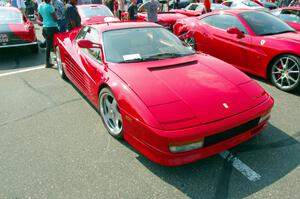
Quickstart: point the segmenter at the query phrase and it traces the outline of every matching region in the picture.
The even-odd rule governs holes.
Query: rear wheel
[[[39,48],[38,44],[33,44],[35,45],[30,46],[30,49],[32,53],[38,53],[39,52]]]
[[[116,138],[120,139],[123,138],[123,126],[122,117],[116,100],[113,94],[110,89],[106,88],[104,88],[100,91],[99,98],[99,104],[100,114],[105,126],[109,133],[111,135]]]
[[[62,62],[61,57],[60,51],[58,46],[56,46],[56,52],[55,50],[56,54],[56,62],[58,71],[61,78],[66,79],[66,75],[65,74]]]
[[[270,68],[269,73],[272,83],[278,88],[284,91],[293,91],[299,89],[300,85],[300,62],[299,57],[293,56],[295,55],[285,54],[287,55],[282,55],[277,58],[272,64]]]

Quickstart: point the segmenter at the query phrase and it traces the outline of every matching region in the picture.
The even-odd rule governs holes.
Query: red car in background
[[[174,26],[174,33],[191,45],[193,48],[221,59],[231,64],[244,71],[270,80],[278,88],[285,91],[292,91],[300,89],[300,34],[283,21],[272,15],[263,11],[241,10],[224,10],[197,17],[188,18],[179,21]]]
[[[178,19],[182,19],[187,17],[188,16],[179,13],[173,12],[158,12],[158,17],[157,15],[158,21],[157,23],[161,25],[165,28],[169,30],[172,30],[173,26]],[[144,9],[142,4],[139,8],[137,16],[137,21],[147,21],[147,14]],[[128,12],[123,12],[121,16],[122,20],[127,20],[128,18]]]
[[[292,7],[284,7],[271,11],[271,15],[272,14],[278,17],[287,22],[290,26],[294,28],[295,30],[300,31],[300,6],[296,6]]]
[[[82,25],[86,25],[102,23],[115,21],[119,21],[119,19],[115,17],[114,16],[113,14],[107,6],[100,4],[84,4],[82,5],[77,5],[77,7],[79,14],[81,18],[81,23]]]
[[[190,3],[186,8],[182,9],[176,9],[170,10],[177,13],[183,14],[189,17],[194,16],[199,16],[203,13],[204,5],[203,3]],[[219,10],[228,9],[228,7],[221,4],[212,3],[211,6],[211,10]]]
[[[34,27],[31,21],[26,18],[20,11],[19,9],[12,7],[0,7],[0,49],[3,48],[15,47],[24,46],[28,46],[31,50],[32,52],[37,53],[39,50],[36,36],[35,32]]]
[[[61,77],[69,79],[91,102],[98,110],[105,126],[110,134],[116,138],[123,138],[149,159],[159,164],[173,166],[189,163],[215,154],[246,141],[260,132],[266,127],[274,100],[253,80],[229,64],[210,56],[203,54],[197,54],[189,47],[185,45],[173,34],[161,26],[154,23],[144,22],[116,22],[82,27],[67,33],[56,35],[54,41],[58,70]]]

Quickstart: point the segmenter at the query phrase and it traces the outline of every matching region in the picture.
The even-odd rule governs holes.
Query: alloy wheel
[[[295,88],[299,86],[300,76],[300,67],[299,63],[298,58],[290,55],[286,55],[277,59],[274,63],[271,70],[271,76],[273,84],[279,88],[280,89],[286,91],[291,91],[295,89]]]
[[[117,102],[115,98],[109,89],[105,88],[101,90],[100,95],[100,113],[103,121],[106,127],[111,135],[117,138],[121,138],[123,135],[123,124],[122,119],[119,108]]]

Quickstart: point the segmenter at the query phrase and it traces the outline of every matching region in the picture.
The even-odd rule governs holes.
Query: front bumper
[[[8,44],[1,45],[0,43],[0,49],[3,48],[8,48],[17,47],[28,46],[37,45],[38,44],[36,40],[35,42],[25,43],[11,44],[8,43]]]
[[[186,152],[176,153],[170,152],[169,147],[170,143],[188,142],[192,140],[198,140],[207,137],[216,135],[219,133],[230,132],[230,129],[233,129],[260,117],[271,111],[271,109],[274,103],[273,99],[269,96],[267,100],[255,107],[243,113],[215,122],[190,128],[171,131],[166,131],[153,128],[145,125],[140,122],[135,120],[135,122],[127,125],[134,125],[134,128],[127,128],[129,129],[124,135],[125,140],[132,145],[144,155],[151,160],[161,165],[172,166],[180,165],[190,163],[202,159],[233,147],[251,138],[266,128],[267,122],[269,118],[252,128],[242,132],[237,135],[203,147],[202,148]]]

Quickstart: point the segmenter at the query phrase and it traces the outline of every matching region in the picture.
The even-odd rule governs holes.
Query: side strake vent
[[[159,67],[147,68],[151,71],[166,70],[174,68],[184,67],[187,66],[197,64],[198,61],[196,60],[194,61],[186,62],[173,65],[168,65]]]

